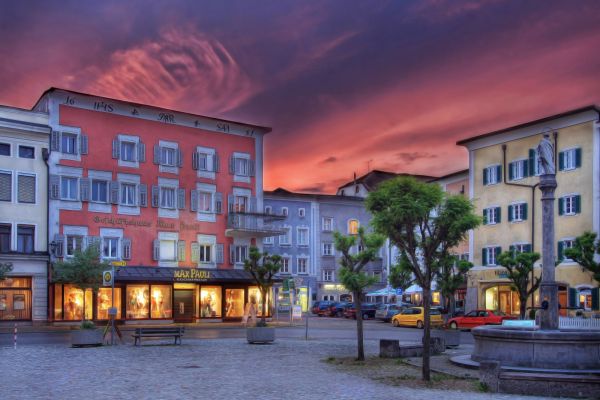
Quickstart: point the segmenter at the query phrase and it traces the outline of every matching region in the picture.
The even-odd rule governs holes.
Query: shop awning
[[[367,293],[366,296],[391,296],[396,295],[396,291],[394,289],[390,288],[382,288],[382,289],[372,292]]]
[[[145,267],[141,266],[137,267],[128,266],[117,268],[115,274],[115,281],[126,282],[222,282],[245,283],[253,283],[254,281],[251,274],[245,270],[237,269],[211,269],[189,268],[151,267]]]
[[[422,288],[418,285],[415,285],[417,284],[411,286],[404,292],[408,294],[414,293],[418,293],[422,292]],[[434,291],[437,290],[437,286],[435,281],[433,282],[432,283],[432,288],[430,288]]]

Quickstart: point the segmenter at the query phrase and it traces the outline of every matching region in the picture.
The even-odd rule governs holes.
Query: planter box
[[[252,327],[247,329],[247,341],[252,344],[255,343],[270,343],[274,342],[275,338],[275,328],[271,327]]]
[[[103,338],[102,331],[98,329],[79,329],[71,332],[71,343],[72,347],[98,346],[101,346],[103,343]]]
[[[460,344],[460,337],[461,331],[456,329],[442,330],[435,329],[431,331],[431,337],[437,337],[444,338],[446,347],[458,347]]]

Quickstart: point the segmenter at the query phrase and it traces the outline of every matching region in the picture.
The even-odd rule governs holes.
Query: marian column
[[[537,148],[538,161],[541,175],[540,176],[539,188],[542,192],[542,279],[540,287],[541,314],[540,327],[543,330],[555,330],[559,328],[558,307],[558,287],[555,281],[554,230],[554,207],[555,199],[554,194],[557,186],[554,157],[554,147],[546,133]]]

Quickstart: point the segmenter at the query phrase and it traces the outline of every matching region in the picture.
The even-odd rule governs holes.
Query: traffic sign
[[[113,271],[109,270],[103,272],[103,286],[112,286],[114,277],[113,276]]]

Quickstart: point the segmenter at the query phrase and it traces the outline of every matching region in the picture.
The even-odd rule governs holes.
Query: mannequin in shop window
[[[250,297],[250,302],[246,304],[244,314],[242,321],[246,325],[250,326],[252,325],[256,325],[257,320],[258,308],[256,298],[256,296],[252,295]]]

